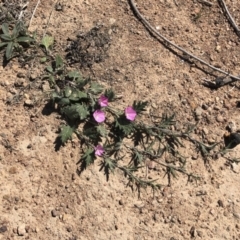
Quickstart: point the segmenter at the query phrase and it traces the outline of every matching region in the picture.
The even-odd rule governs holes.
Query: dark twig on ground
[[[219,2],[223,9],[226,13],[229,19],[230,23],[236,32],[236,33],[240,38],[240,30],[235,22],[228,9],[224,1],[225,0],[219,0]]]
[[[157,31],[155,29],[143,16],[139,11],[135,4],[133,0],[129,0],[131,6],[135,13],[141,21],[146,28],[153,34],[164,41],[167,44],[175,48],[180,51],[184,54],[196,60],[214,70],[223,74],[224,74],[226,78],[227,76],[231,78],[231,81],[230,81],[219,83],[219,78],[214,82],[216,83],[209,84],[210,87],[214,87],[212,85],[217,88],[230,83],[232,82],[239,81],[240,79],[240,77],[230,74],[227,72],[219,68],[217,68],[213,66],[205,61],[199,58],[182,48],[172,42],[165,37]]]

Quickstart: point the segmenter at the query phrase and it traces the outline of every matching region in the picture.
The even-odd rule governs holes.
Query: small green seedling
[[[19,52],[21,50],[21,46],[23,46],[32,42],[34,42],[34,39],[27,34],[24,26],[23,23],[19,22],[17,22],[12,31],[9,30],[9,26],[7,23],[3,23],[2,26],[2,31],[4,33],[0,35],[1,42],[0,43],[0,48],[2,48],[6,47],[5,58],[6,56],[7,61],[8,61],[13,57],[14,57],[13,53],[15,52]]]
[[[63,60],[60,55],[57,55],[54,60],[55,61],[52,61],[51,65],[48,65],[45,69],[47,75],[43,76],[43,79],[45,79],[47,78],[52,86],[54,86],[56,82],[56,79],[59,78],[63,77],[64,68],[64,64]]]
[[[45,35],[42,40],[41,44],[44,46],[46,51],[49,52],[49,48],[54,44],[54,37],[53,37],[46,35]]]

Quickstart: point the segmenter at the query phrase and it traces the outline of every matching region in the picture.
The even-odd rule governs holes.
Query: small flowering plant
[[[112,89],[108,89],[104,91],[102,86],[97,83],[90,80],[84,80],[78,72],[72,72],[67,75],[67,80],[71,82],[59,91],[55,91],[52,96],[52,100],[59,109],[61,114],[66,120],[66,125],[62,126],[59,136],[59,140],[64,144],[75,134],[79,139],[81,143],[82,156],[79,162],[81,165],[80,170],[84,169],[91,164],[97,159],[101,160],[101,167],[109,178],[109,172],[113,172],[116,168],[120,169],[129,180],[135,182],[139,186],[150,186],[154,188],[159,187],[160,185],[146,179],[144,179],[133,174],[145,164],[145,160],[149,158],[153,161],[158,161],[165,151],[169,151],[174,154],[175,158],[182,158],[173,146],[179,145],[179,139],[169,132],[168,128],[174,125],[173,116],[170,117],[164,116],[160,122],[149,124],[145,124],[142,120],[138,121],[145,110],[148,102],[138,101],[134,101],[132,105],[127,105],[120,109],[114,107],[115,95]],[[169,165],[158,162],[161,165],[166,167],[167,174],[174,175],[176,170],[184,174],[183,164],[173,168]],[[126,153],[130,162],[124,162]],[[181,137],[186,138],[186,132]],[[168,145],[170,140],[172,145]],[[181,159],[181,163],[185,162]]]

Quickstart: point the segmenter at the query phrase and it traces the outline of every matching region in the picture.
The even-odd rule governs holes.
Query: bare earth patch
[[[201,181],[188,183],[186,178],[179,174],[177,179],[173,179],[170,186],[162,168],[149,170],[148,175],[150,179],[158,178],[160,183],[164,185],[161,191],[152,193],[151,189],[143,190],[140,197],[137,192],[126,186],[128,181],[118,171],[107,181],[97,162],[89,167],[79,176],[77,172],[77,163],[81,157],[78,142],[74,139],[56,151],[54,143],[58,133],[59,124],[63,121],[56,112],[50,114],[42,95],[45,82],[39,81],[44,68],[38,63],[23,65],[14,58],[8,65],[0,67],[0,196],[0,239],[62,239],[66,240],[89,239],[166,239],[170,240],[201,239],[240,239],[240,167],[235,163],[231,164],[218,154],[206,162],[191,144],[186,141],[183,153],[187,158],[187,169],[202,177]],[[212,89],[203,85],[204,79],[213,80],[222,75],[190,59],[184,58],[150,34],[134,14],[128,1],[119,0],[99,1],[94,0],[66,1],[51,1],[41,0],[28,30],[35,31],[39,37],[47,33],[55,38],[53,54],[57,53],[67,58],[71,67],[77,67],[85,77],[89,76],[105,86],[112,87],[118,95],[123,95],[119,102],[120,109],[136,100],[150,101],[148,112],[160,117],[165,112],[176,114],[176,131],[181,131],[185,123],[198,124],[194,132],[194,137],[210,144],[218,141],[222,147],[227,126],[232,122],[235,130],[240,129],[239,98],[239,82],[216,89]],[[136,1],[138,9],[156,29],[170,40],[213,65],[237,76],[240,71],[240,54],[239,39],[217,1],[156,0]],[[225,1],[236,22],[240,25],[240,2],[237,0]],[[30,1],[23,12],[28,24],[38,1]],[[232,159],[240,158],[239,144],[226,155]],[[25,86],[29,86],[27,90],[16,101],[16,97]],[[1,5],[12,1],[1,1]]]

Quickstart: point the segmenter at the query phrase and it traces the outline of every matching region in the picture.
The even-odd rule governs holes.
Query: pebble
[[[157,109],[158,107],[156,103],[153,103],[151,104],[152,108]]]
[[[207,104],[202,104],[202,109],[207,110],[209,107]]]
[[[219,207],[222,207],[223,209],[224,205],[222,200],[218,200],[218,202],[217,202]]]
[[[7,231],[7,227],[5,226],[1,226],[0,229],[0,233],[3,233]]]
[[[220,115],[218,115],[216,119],[218,123],[219,122],[223,122],[224,120],[224,118]]]
[[[203,111],[201,107],[197,107],[195,111],[196,116],[201,116]]]
[[[227,127],[229,131],[230,133],[231,131],[231,133],[236,131],[237,129],[236,125],[234,121],[230,121],[227,126]]]
[[[208,129],[204,127],[202,130],[205,135],[206,135],[210,132],[209,131]]]
[[[60,215],[60,212],[54,209],[54,210],[51,211],[52,217],[56,217]]]
[[[27,98],[24,102],[25,105],[28,106],[33,106],[34,105],[32,100],[28,99]]]
[[[50,90],[50,86],[48,81],[45,81],[42,85],[42,89],[45,93],[45,91],[49,91]]]
[[[26,224],[20,224],[22,225],[18,226],[17,231],[18,235],[20,236],[24,236],[26,232],[25,225]]]

